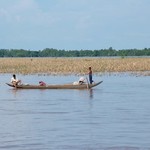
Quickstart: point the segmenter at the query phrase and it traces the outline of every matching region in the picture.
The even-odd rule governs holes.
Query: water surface
[[[4,83],[10,81],[11,75],[9,74],[0,74],[0,88],[1,92],[0,99],[0,149],[7,150],[76,150],[137,150],[146,150],[150,149],[150,91],[149,93],[150,86],[150,82],[149,84],[150,77],[124,75],[98,76],[94,76],[94,80],[97,81],[103,80],[104,82],[91,90],[14,90],[6,85]],[[27,76],[19,75],[18,76],[25,83],[38,83],[39,80],[43,80],[47,83],[61,83],[72,82],[78,80],[78,76],[51,76],[25,75]]]

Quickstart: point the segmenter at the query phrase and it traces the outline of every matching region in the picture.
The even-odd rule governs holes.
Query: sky
[[[42,50],[46,48],[52,48],[70,50],[87,50],[106,49],[111,47],[118,50],[121,49],[129,49],[138,48],[136,49],[150,48],[150,0],[0,0],[0,49],[15,49],[38,50]]]

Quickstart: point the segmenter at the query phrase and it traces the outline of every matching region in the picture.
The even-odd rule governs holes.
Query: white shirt
[[[14,79],[14,77],[11,78],[11,83],[19,81],[17,80],[19,79]]]

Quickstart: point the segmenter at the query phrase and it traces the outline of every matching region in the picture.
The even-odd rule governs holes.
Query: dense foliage
[[[120,50],[116,50],[111,47],[109,49],[91,50],[60,50],[51,48],[47,48],[42,50],[36,51],[31,50],[17,49],[0,49],[0,57],[103,57],[118,56],[122,57],[129,56],[150,56],[150,48],[140,49],[132,49]]]

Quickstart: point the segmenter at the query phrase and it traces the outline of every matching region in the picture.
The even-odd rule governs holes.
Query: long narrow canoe
[[[36,85],[22,85],[24,84],[20,85],[17,85],[16,89],[88,89],[89,87],[89,89],[94,87],[102,83],[104,81],[102,81],[92,84],[85,84],[79,85],[67,84],[57,85],[53,84],[44,86]],[[9,86],[15,88],[15,86],[9,83],[5,83]]]

